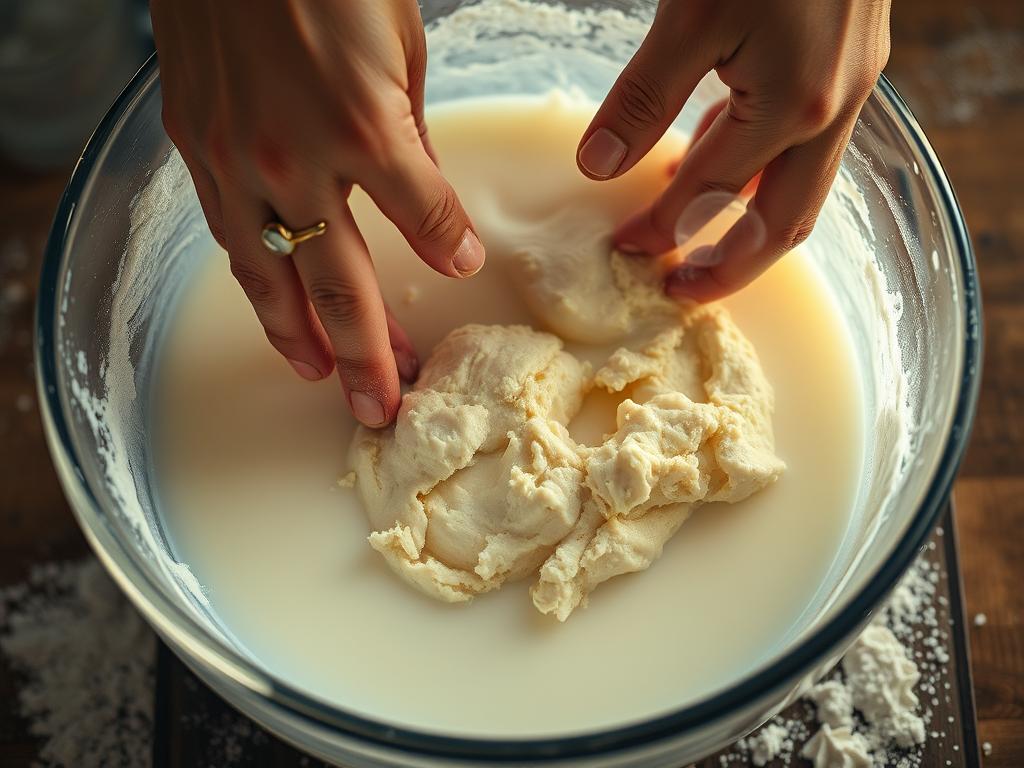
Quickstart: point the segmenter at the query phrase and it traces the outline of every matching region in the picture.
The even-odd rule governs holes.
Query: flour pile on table
[[[927,739],[955,741],[955,734],[944,731],[951,723],[936,724],[929,730],[940,695],[950,701],[951,685],[948,679],[947,628],[940,626],[936,603],[946,604],[945,597],[935,597],[941,570],[924,555],[911,567],[886,604],[827,678],[811,689],[802,701],[808,714],[807,718],[778,716],[719,758],[722,765],[749,763],[759,768],[770,763],[803,765],[805,759],[818,768],[924,768],[922,746]],[[924,650],[910,651],[916,639]]]

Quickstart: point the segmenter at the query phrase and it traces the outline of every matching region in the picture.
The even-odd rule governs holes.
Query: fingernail
[[[297,374],[307,381],[320,381],[324,376],[313,366],[305,362],[296,360],[288,360],[288,361]]]
[[[417,377],[419,370],[419,361],[415,354],[408,350],[401,348],[393,349],[397,368],[401,379],[408,383],[414,382]]]
[[[352,411],[358,420],[369,427],[379,427],[385,424],[385,416],[383,406],[374,398],[360,391],[352,391],[349,396]]]
[[[600,128],[592,134],[580,150],[578,157],[579,163],[591,175],[598,178],[607,178],[611,176],[617,171],[626,155],[628,148],[626,144],[617,134],[606,128]]]
[[[467,228],[453,256],[453,265],[462,277],[468,277],[479,271],[484,262],[485,255],[483,246],[473,231]]]

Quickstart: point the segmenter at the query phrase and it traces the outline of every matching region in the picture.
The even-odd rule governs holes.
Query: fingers
[[[330,214],[322,216],[329,222],[325,234],[302,243],[291,256],[299,277],[329,340],[337,370],[352,412],[359,421],[370,427],[382,427],[394,419],[400,403],[399,374],[392,342],[401,350],[411,352],[411,345],[395,323],[389,324],[371,260],[343,194],[339,191],[336,195],[311,194],[292,210],[282,206],[282,215],[296,217],[309,214],[310,199]],[[411,360],[402,364],[408,374]],[[395,342],[388,334],[394,328]]]
[[[620,176],[643,157],[665,132],[703,76],[715,66],[718,54],[713,46],[713,35],[707,34],[687,18],[685,3],[664,3],[660,8],[645,39],[616,81],[581,140],[577,154],[577,162],[581,171],[591,179],[602,180]]]
[[[680,218],[698,198],[706,197],[724,202],[739,194],[757,173],[782,152],[792,138],[780,121],[766,119],[742,119],[731,104],[720,111],[701,138],[689,149],[671,183],[650,207],[627,220],[612,236],[618,248],[627,253],[662,254],[676,247],[675,230]],[[702,206],[703,212],[709,219],[717,213],[714,206]]]
[[[321,193],[280,196],[275,208],[243,194],[226,195],[224,209],[232,271],[244,289],[271,342],[303,379],[320,380],[336,368],[354,416],[367,426],[380,427],[392,420],[399,406],[399,376],[410,383],[418,374],[419,362],[409,338],[383,305],[367,250],[340,190],[329,200]],[[263,246],[259,234],[268,220],[281,219],[289,226],[308,210],[331,210],[325,235],[301,243],[290,258],[269,253]]]
[[[263,246],[259,236],[263,227],[274,216],[265,203],[240,189],[228,186],[224,191],[222,202],[225,238],[232,271],[255,310],[270,342],[289,362],[298,374],[308,380],[319,380],[330,374],[334,366],[327,338],[312,310],[292,261],[270,253]]]
[[[468,277],[479,271],[485,261],[485,252],[456,193],[426,153],[420,148],[395,151],[393,167],[363,182],[363,186],[383,213],[396,225],[419,257],[438,272],[453,277]]]
[[[671,296],[704,302],[719,299],[747,285],[780,257],[804,241],[811,231],[818,214],[826,198],[855,125],[853,119],[839,123],[810,141],[785,151],[765,168],[757,192],[746,213],[702,259],[703,267],[685,263],[666,278],[666,290]]]

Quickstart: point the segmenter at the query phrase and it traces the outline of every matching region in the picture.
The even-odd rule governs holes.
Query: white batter
[[[799,253],[788,256],[751,287],[726,302],[735,321],[753,343],[775,394],[775,449],[788,468],[774,485],[738,505],[708,504],[695,512],[648,571],[605,582],[598,597],[563,624],[535,611],[522,581],[458,606],[436,602],[408,588],[367,544],[368,523],[353,490],[336,482],[347,470],[346,453],[354,428],[336,380],[307,384],[270,347],[220,253],[201,269],[183,301],[162,358],[157,396],[158,462],[164,510],[177,553],[198,576],[226,627],[277,677],[365,715],[424,729],[482,736],[552,735],[612,726],[672,709],[731,682],[775,653],[802,625],[840,546],[854,503],[862,451],[862,406],[852,347],[836,310],[810,264]],[[502,266],[509,232],[571,204],[590,208],[611,226],[650,199],[667,180],[666,167],[684,143],[671,135],[622,180],[589,182],[575,168],[574,149],[593,109],[556,100],[467,101],[432,110],[430,128],[446,174],[459,192],[488,249],[488,267],[469,281],[436,276],[362,196],[353,195],[353,207],[376,261],[384,295],[423,356],[452,329],[467,323],[531,323]],[[572,435],[583,442],[613,431],[614,395],[590,395]]]

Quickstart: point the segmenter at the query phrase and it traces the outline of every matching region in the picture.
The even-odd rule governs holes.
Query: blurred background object
[[[0,152],[12,163],[26,169],[63,168],[75,159],[106,109],[152,50],[146,4],[131,0],[1,0],[0,5]]]

